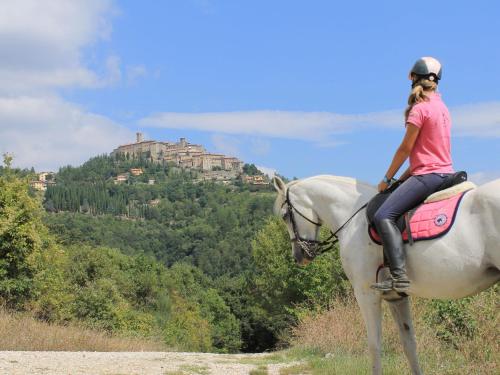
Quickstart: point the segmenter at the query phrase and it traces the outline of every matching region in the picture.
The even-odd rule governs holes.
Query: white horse
[[[366,214],[364,210],[355,215],[347,225],[341,226],[377,192],[375,188],[351,178],[331,176],[317,176],[284,184],[282,180],[275,177],[273,182],[278,194],[275,205],[276,211],[282,215],[287,225],[292,242],[292,252],[295,259],[301,265],[313,259],[307,245],[314,245],[318,239],[319,225],[324,225],[334,232],[341,228],[338,234],[341,261],[345,272],[351,283],[366,326],[373,374],[381,374],[381,307],[382,295],[369,287],[375,282],[376,271],[383,260],[382,247],[372,242],[368,234]],[[408,294],[427,298],[450,299],[460,298],[480,292],[500,280],[500,178],[467,193],[463,197],[453,226],[445,236],[434,240],[420,241],[406,247],[408,276],[412,282]],[[404,350],[413,374],[421,374],[416,351],[416,343],[408,298],[401,298],[388,303],[397,325]]]

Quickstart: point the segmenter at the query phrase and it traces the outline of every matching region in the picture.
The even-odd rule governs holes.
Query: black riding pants
[[[430,173],[430,174],[411,176],[394,191],[380,207],[374,215],[374,224],[378,227],[379,220],[389,219],[394,222],[401,216],[424,201],[428,196],[437,191],[437,190],[444,180],[449,174]]]

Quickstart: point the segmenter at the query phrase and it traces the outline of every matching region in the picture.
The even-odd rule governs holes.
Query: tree
[[[243,169],[243,173],[251,176],[258,175],[263,175],[263,173],[253,164],[244,164]]]
[[[83,200],[83,204],[81,206],[81,212],[84,213],[88,213],[90,209],[89,203],[87,199],[88,198],[84,198]]]
[[[201,272],[198,268],[184,263],[177,263],[169,270],[169,274],[172,287],[175,288],[186,303],[191,303],[200,308],[197,312],[209,325],[211,344],[217,350],[223,352],[234,352],[239,350],[241,346],[240,328],[238,321],[212,284],[211,280]]]
[[[43,246],[44,237],[47,232],[41,221],[41,209],[38,201],[28,194],[29,186],[27,180],[20,179],[9,169],[13,158],[5,153],[4,157],[5,173],[0,178],[0,297],[10,306],[22,306],[33,294],[33,282],[34,270],[32,258],[35,253],[40,252]]]
[[[268,313],[271,317],[271,329],[276,335],[296,320],[302,310],[311,306],[323,308],[327,307],[334,294],[345,294],[348,287],[348,283],[342,268],[338,254],[336,250],[317,257],[314,261],[305,267],[300,267],[293,261],[290,249],[290,241],[288,233],[282,220],[272,216],[258,233],[252,243],[252,253],[257,269],[254,280],[259,303]]]

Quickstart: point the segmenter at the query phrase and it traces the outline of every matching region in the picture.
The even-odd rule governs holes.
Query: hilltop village
[[[213,180],[225,183],[229,183],[231,180],[241,177],[243,182],[255,185],[266,185],[270,183],[265,176],[259,175],[248,176],[243,173],[244,162],[235,157],[229,156],[223,154],[209,153],[202,145],[189,143],[186,138],[182,138],[177,142],[148,140],[144,140],[142,133],[138,132],[136,135],[136,142],[131,144],[121,145],[111,152],[111,156],[122,155],[128,158],[135,158],[144,157],[156,163],[169,163],[183,169],[189,169],[201,172],[199,176],[198,180]],[[115,181],[120,182],[126,179],[126,175],[118,175]],[[129,172],[136,176],[142,172],[139,170],[132,170]]]
[[[236,158],[219,154],[208,153],[202,145],[188,143],[185,138],[181,138],[177,143],[166,141],[144,141],[143,134],[138,132],[136,135],[136,142],[120,146],[113,151],[110,155],[122,154],[137,158],[141,156],[145,156],[155,162],[161,162],[163,161],[173,163],[182,168],[191,168],[206,171],[210,171],[218,169],[228,171],[242,172],[243,162]]]
[[[196,181],[215,181],[226,185],[239,178],[244,183],[255,185],[269,185],[269,179],[262,174],[249,174],[244,171],[244,162],[235,157],[222,154],[208,152],[202,145],[189,143],[186,138],[182,138],[177,142],[149,140],[144,140],[142,133],[138,132],[136,136],[136,142],[119,146],[111,152],[110,156],[116,157],[120,155],[128,159],[135,159],[144,158],[156,163],[170,164],[182,169],[187,169],[199,172]],[[29,183],[34,189],[45,191],[49,185],[56,185],[56,172],[43,172],[38,174],[38,179]],[[114,179],[115,184],[126,183],[131,176],[140,176],[144,171],[140,168],[133,168],[126,173],[118,174]],[[148,184],[155,184],[155,179],[149,179]]]

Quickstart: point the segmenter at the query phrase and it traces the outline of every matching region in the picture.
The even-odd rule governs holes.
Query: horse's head
[[[290,192],[290,188],[295,185],[293,182],[287,185],[276,175],[273,179],[274,186],[278,193],[275,203],[275,213],[281,216],[285,222],[289,233],[292,246],[292,254],[296,262],[300,265],[304,265],[312,261],[317,254],[321,243],[318,239],[321,224],[316,213],[315,213],[306,197],[300,194],[300,189],[295,189],[294,192]]]

